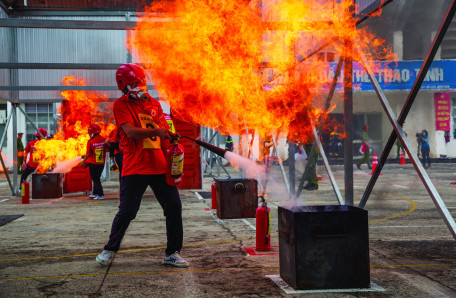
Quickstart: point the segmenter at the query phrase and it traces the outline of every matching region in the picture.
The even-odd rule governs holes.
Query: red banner
[[[435,106],[435,110],[436,130],[446,131],[450,131],[451,100],[450,95],[449,93],[436,93],[434,94]]]

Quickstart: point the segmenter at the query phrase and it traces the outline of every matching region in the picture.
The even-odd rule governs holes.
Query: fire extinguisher
[[[179,144],[179,138],[176,138],[171,145],[167,148],[166,153],[167,169],[166,178],[166,182],[171,186],[176,186],[180,184],[182,180],[183,169],[184,157],[184,150],[183,146]]]
[[[271,251],[271,238],[270,231],[271,227],[270,218],[270,208],[268,208],[263,196],[261,196],[260,204],[256,211],[256,251]]]
[[[29,186],[29,182],[24,182],[21,186],[21,190],[22,204],[29,204],[30,199]]]
[[[211,209],[217,209],[216,194],[216,183],[214,180],[214,182],[211,186]]]

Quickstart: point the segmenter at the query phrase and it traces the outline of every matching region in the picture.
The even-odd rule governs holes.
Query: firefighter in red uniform
[[[93,193],[89,197],[95,200],[100,200],[104,199],[104,195],[103,188],[101,182],[101,175],[103,171],[105,162],[107,147],[105,143],[105,137],[100,136],[101,130],[100,126],[96,124],[91,124],[88,128],[88,133],[90,138],[87,144],[86,154],[80,164],[83,166],[88,165],[90,174],[93,184]]]
[[[36,150],[34,146],[37,141],[41,140],[41,136],[37,131],[35,134],[36,139],[32,141],[27,144],[24,150],[25,154],[25,160],[26,162],[22,164],[22,172],[20,183],[21,186],[23,182],[25,182],[28,176],[35,171],[39,164],[39,157],[35,154],[34,156],[34,153]],[[43,136],[45,139],[47,136],[47,130],[44,128],[39,128],[39,131]],[[27,162],[27,158],[28,156],[28,160]]]
[[[170,131],[159,102],[151,97],[147,92],[146,73],[141,67],[135,64],[126,63],[120,66],[116,73],[116,80],[119,88],[124,94],[114,102],[113,108],[116,124],[119,129],[123,159],[122,180],[120,190],[120,201],[119,210],[113,221],[110,237],[102,252],[96,258],[97,263],[107,265],[115,253],[119,250],[121,241],[130,223],[136,216],[144,193],[148,186],[151,187],[164,212],[166,219],[167,245],[165,251],[164,264],[180,267],[188,267],[188,264],[179,254],[183,244],[182,205],[178,190],[175,186],[171,186],[166,183],[166,161],[163,149],[175,135]]]

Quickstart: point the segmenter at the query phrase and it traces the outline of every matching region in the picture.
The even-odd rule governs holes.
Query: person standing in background
[[[38,128],[39,132],[36,132],[35,135],[36,139],[28,143],[24,150],[25,154],[25,163],[23,163],[21,167],[23,172],[22,173],[20,183],[21,187],[22,183],[26,181],[28,176],[34,172],[39,165],[40,157],[35,154],[36,150],[34,146],[37,141],[41,140],[41,136],[42,134],[45,139],[47,136],[47,130],[44,128]],[[28,161],[27,159],[28,156]]]
[[[430,157],[430,151],[429,138],[427,130],[423,130],[420,136],[421,145],[422,161],[423,166],[425,169],[429,168],[431,164]],[[427,161],[428,165],[426,167],[426,163]]]
[[[89,168],[90,175],[93,183],[93,194],[89,196],[95,200],[104,200],[104,193],[103,188],[101,182],[101,175],[104,169],[107,147],[105,143],[105,137],[100,136],[101,130],[100,126],[96,124],[91,124],[88,128],[88,134],[90,135],[90,139],[87,143],[87,147],[86,154],[84,158],[80,163],[81,166],[85,166],[86,162],[88,164]]]
[[[316,190],[318,190],[319,185],[318,184],[318,177],[316,173],[316,171],[317,161],[319,156],[319,152],[317,148],[315,148],[315,152],[311,157],[311,152],[313,145],[313,141],[309,140],[304,146],[305,151],[308,159],[310,158],[310,160],[308,160],[308,164],[310,161],[309,167],[309,171],[307,177],[307,183],[304,187],[304,189],[311,191]]]
[[[17,138],[17,167],[18,173],[22,173],[22,165],[24,161],[25,154],[24,150],[24,146],[22,140],[23,133],[18,133]]]
[[[339,146],[341,141],[340,137],[340,133],[336,130],[330,133],[330,154],[329,152],[330,157],[338,157],[339,155]]]
[[[363,154],[363,158],[361,158],[357,164],[357,168],[360,169],[362,164],[365,163],[367,164],[369,169],[373,169],[369,159],[371,146],[369,142],[370,142],[368,134],[368,125],[364,125],[362,137],[362,144],[360,150]]]
[[[404,147],[402,143],[399,139],[400,138],[397,138],[395,144],[396,142],[397,152],[397,158],[400,158],[400,152],[405,149],[404,148]],[[403,132],[405,133],[405,136],[407,136],[407,133]],[[404,154],[405,156],[405,153]]]
[[[233,144],[233,140],[231,136],[229,135],[228,134],[225,144],[225,150],[232,152],[234,148]]]

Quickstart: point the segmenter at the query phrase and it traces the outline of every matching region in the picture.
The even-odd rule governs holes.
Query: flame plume
[[[157,91],[170,103],[173,113],[182,120],[217,129],[223,133],[240,134],[245,133],[245,126],[265,135],[278,130],[284,133],[299,131],[295,137],[302,141],[312,135],[308,116],[317,117],[332,78],[322,78],[322,74],[330,65],[314,58],[303,59],[327,40],[340,40],[331,45],[330,50],[340,56],[344,51],[344,39],[350,39],[358,44],[369,45],[364,54],[370,59],[384,59],[392,56],[391,50],[385,45],[385,41],[362,29],[355,30],[355,20],[345,2],[331,1],[324,5],[315,5],[316,1],[278,0],[251,2],[236,0],[231,1],[213,0],[178,0],[174,1],[155,1],[145,9],[145,13],[128,39],[127,44],[137,61],[144,65]],[[157,14],[164,14],[169,17],[157,21]],[[357,54],[353,54],[353,60],[358,60]]]
[[[88,126],[93,123],[99,124],[102,130],[101,135],[106,137],[114,127],[113,121],[109,115],[102,111],[101,103],[108,100],[106,95],[101,95],[91,92],[89,93],[83,90],[79,91],[72,90],[60,92],[67,101],[60,106],[58,112],[63,115],[59,120],[59,126],[60,130],[54,135],[52,139],[45,139],[38,141],[35,145],[36,151],[35,153],[39,160],[38,174],[46,172],[60,162],[79,157],[86,154],[86,150],[87,142],[90,138],[87,132]],[[85,82],[82,78],[77,79],[73,76],[69,76],[62,79],[63,85],[86,86]],[[64,110],[61,106],[65,106]]]

